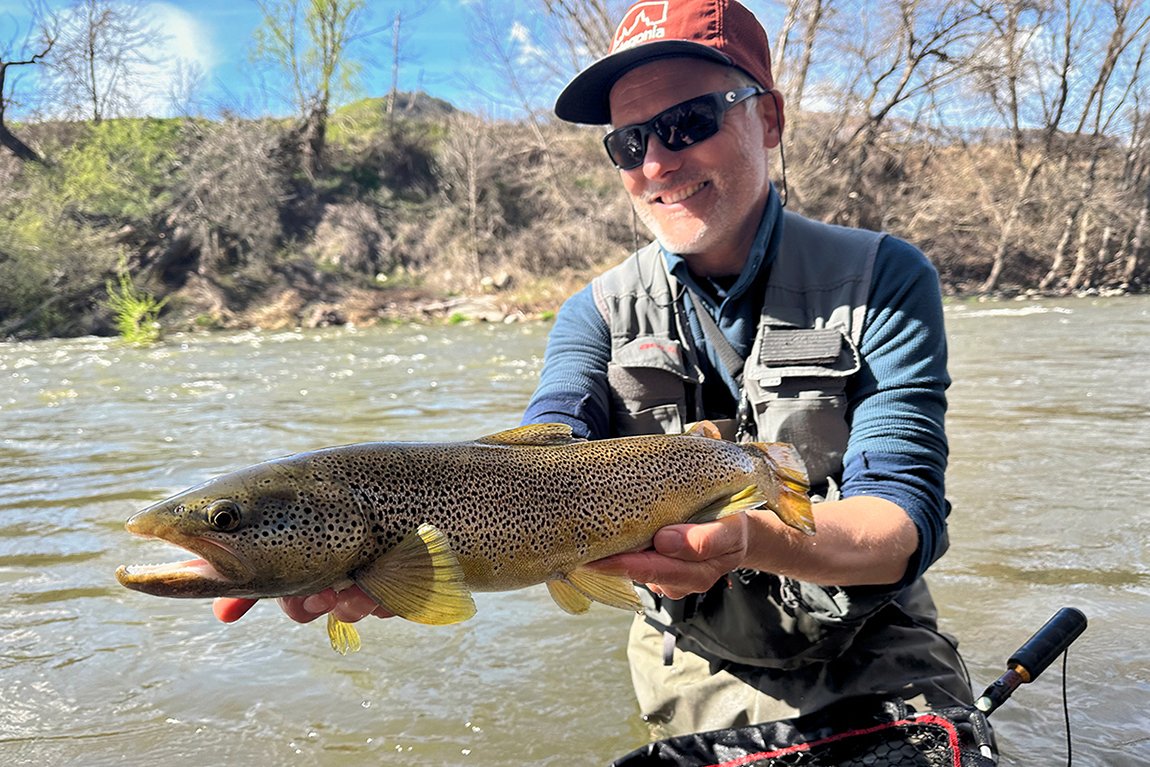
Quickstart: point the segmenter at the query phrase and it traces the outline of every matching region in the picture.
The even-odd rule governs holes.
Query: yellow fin
[[[423,524],[373,564],[353,574],[352,579],[384,608],[398,616],[423,624],[442,625],[461,622],[473,616],[476,608],[459,562],[444,534],[432,525]]]
[[[722,435],[718,427],[712,422],[708,420],[702,420],[688,425],[682,434],[689,436],[705,437],[719,440],[723,439]]]
[[[578,567],[566,576],[567,582],[589,599],[613,607],[635,611],[641,610],[642,606],[630,580],[624,577],[607,575],[585,567]]]
[[[591,605],[591,600],[565,580],[559,579],[553,579],[546,582],[547,587],[552,598],[561,609],[570,614],[581,614],[587,612]]]
[[[343,622],[328,612],[327,623],[327,630],[332,649],[344,656],[349,652],[358,652],[361,648],[361,641],[357,630],[351,623]]]
[[[794,488],[785,482],[780,488],[779,496],[773,509],[778,517],[787,525],[803,532],[808,535],[814,535],[816,531],[811,501],[805,491],[801,491]]]
[[[477,443],[482,444],[512,446],[552,446],[568,444],[573,442],[582,441],[573,437],[571,427],[566,424],[554,423],[526,425],[503,431],[477,439]]]
[[[754,443],[754,446],[766,454],[773,464],[776,474],[783,482],[794,490],[804,494],[810,491],[809,480],[805,465],[795,447],[788,443]]]
[[[735,494],[719,498],[690,517],[687,521],[691,523],[702,523],[714,521],[737,513],[753,509],[760,508],[769,500],[760,494],[756,485],[750,485]]]

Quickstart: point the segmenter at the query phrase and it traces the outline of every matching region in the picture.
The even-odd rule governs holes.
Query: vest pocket
[[[612,402],[613,431],[621,436],[657,433],[679,433],[687,421],[687,390],[700,382],[698,374],[688,369],[684,362],[685,356],[681,345],[677,340],[654,336],[638,336],[615,349],[607,373]]]
[[[848,440],[846,383],[849,378],[861,368],[859,355],[849,336],[835,328],[805,329],[783,329],[775,328],[764,334],[745,372],[746,393],[753,408],[759,440],[788,442],[795,445],[806,464],[812,487],[820,488],[828,478],[840,473],[843,453]]]

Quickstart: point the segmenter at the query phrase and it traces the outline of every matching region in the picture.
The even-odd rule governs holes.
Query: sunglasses
[[[604,145],[611,160],[619,170],[631,170],[643,165],[650,135],[654,134],[666,149],[676,152],[714,136],[721,128],[724,114],[736,105],[753,96],[761,95],[764,91],[753,86],[733,90],[710,93],[677,104],[659,113],[646,122],[620,127],[604,136]]]

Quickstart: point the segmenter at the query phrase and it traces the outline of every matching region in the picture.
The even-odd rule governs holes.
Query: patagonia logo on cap
[[[655,0],[650,2],[640,2],[631,7],[617,29],[612,44],[612,52],[666,37],[665,25],[667,20],[669,3],[665,0]]]

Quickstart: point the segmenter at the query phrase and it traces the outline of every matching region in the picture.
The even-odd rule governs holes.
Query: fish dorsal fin
[[[563,579],[553,579],[546,582],[549,593],[558,606],[570,614],[581,614],[587,612],[591,605],[591,600]]]
[[[769,499],[760,493],[756,485],[750,485],[730,496],[724,496],[716,499],[690,517],[687,521],[691,523],[702,523],[714,521],[737,513],[762,507]]]
[[[332,648],[341,655],[345,655],[349,652],[358,652],[361,648],[361,641],[357,630],[353,624],[339,620],[332,614],[328,612],[327,625],[327,631]]]
[[[682,434],[689,436],[705,437],[719,440],[723,439],[721,432],[715,424],[708,420],[703,420],[689,424]]]
[[[477,439],[476,443],[483,444],[509,446],[552,446],[569,444],[573,442],[580,441],[573,437],[570,425],[558,423],[547,423],[526,425],[499,432]]]
[[[591,600],[613,607],[639,612],[642,606],[630,580],[624,577],[607,575],[586,567],[578,567],[566,576],[566,580],[577,590]]]
[[[445,535],[432,525],[423,524],[375,562],[352,575],[354,581],[384,608],[398,616],[423,624],[442,625],[461,622],[473,616],[476,609],[461,566]]]

